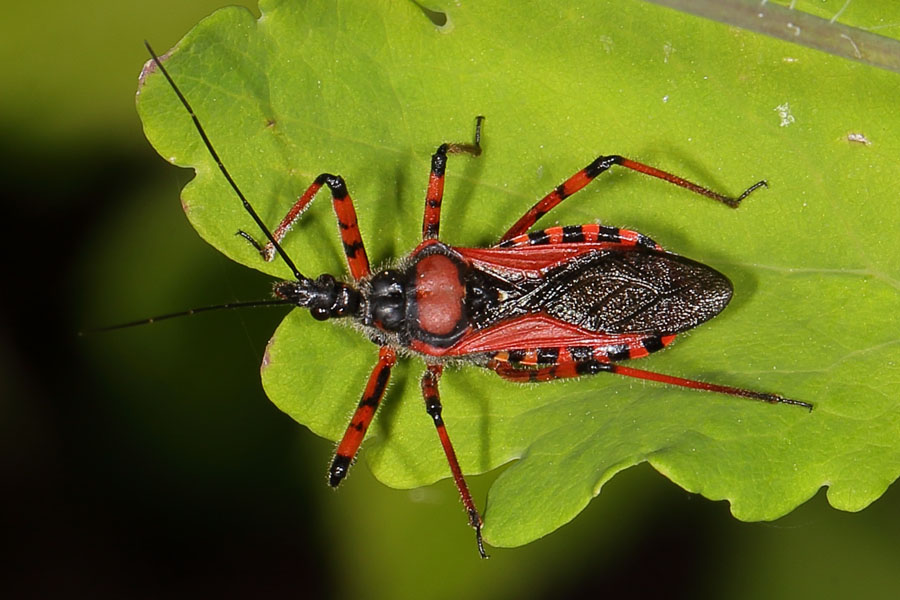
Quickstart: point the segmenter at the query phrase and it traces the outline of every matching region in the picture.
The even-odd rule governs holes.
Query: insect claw
[[[813,410],[814,406],[812,403],[796,400],[781,397],[781,402],[788,404],[805,408],[811,413]]]
[[[483,522],[482,518],[478,512],[474,509],[468,511],[470,524],[475,529],[476,537],[476,541],[479,554],[482,559],[487,559],[491,557],[485,551],[481,530],[482,530]]]
[[[332,488],[336,488],[342,481],[345,477],[349,469],[351,462],[351,460],[348,456],[336,455],[329,470],[329,484]]]
[[[445,153],[467,153],[473,156],[478,156],[483,152],[480,143],[481,139],[482,125],[486,117],[480,115],[476,117],[476,124],[474,138],[472,143],[445,143],[441,147]]]
[[[242,230],[239,230],[234,234],[243,238],[251,245],[261,254],[263,253],[263,248],[251,235],[246,232]]]
[[[274,258],[275,250],[270,242],[264,245],[262,245],[249,234],[242,230],[238,230],[235,234],[241,237],[251,244],[266,262],[270,262]]]
[[[475,527],[476,535],[476,541],[479,554],[482,559],[489,559],[490,555],[487,554],[484,547],[481,530],[481,524]]]
[[[776,394],[767,394],[765,400],[770,403],[774,404],[779,403],[806,408],[810,412],[812,412],[814,405],[808,402],[792,399]]]
[[[733,204],[729,203],[729,205],[736,208],[743,200],[753,192],[759,188],[764,187],[768,188],[768,184],[766,180],[761,180],[751,186],[735,199]]]

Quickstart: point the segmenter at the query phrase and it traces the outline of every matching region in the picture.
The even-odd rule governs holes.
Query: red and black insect
[[[428,415],[432,418],[477,541],[479,554],[486,558],[481,534],[482,520],[469,491],[441,414],[439,381],[446,362],[460,361],[491,370],[509,381],[530,382],[611,373],[758,400],[812,408],[811,404],[776,395],[675,377],[620,365],[619,361],[644,357],[669,345],[679,333],[693,328],[720,313],[732,298],[732,284],[723,274],[701,263],[668,252],[639,232],[594,224],[566,226],[529,231],[540,218],[616,164],[657,178],[733,207],[766,182],[760,181],[735,198],[727,197],[666,172],[617,155],[600,156],[536,203],[490,248],[451,247],[438,239],[445,170],[450,153],[480,154],[481,116],[477,120],[473,144],[441,144],[433,155],[426,196],[421,243],[394,267],[372,272],[360,233],[353,203],[341,176],[325,173],[318,176],[272,232],[266,227],[223,165],[191,107],[148,44],[153,59],[193,119],[196,128],[222,172],[267,240],[263,245],[246,232],[238,232],[255,246],[266,261],[278,255],[293,272],[295,279],[275,283],[276,302],[307,308],[316,320],[351,318],[379,348],[378,360],[331,464],[328,483],[335,487],[344,479],[383,397],[399,351],[416,354],[427,364],[420,383]],[[279,246],[282,239],[324,185],[330,190],[350,274],[346,283],[326,273],[314,279],[304,276]]]

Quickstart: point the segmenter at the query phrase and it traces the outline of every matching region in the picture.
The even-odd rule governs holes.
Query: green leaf
[[[778,393],[816,403],[812,415],[794,407],[774,406],[607,376],[529,386],[516,385],[466,365],[446,371],[442,383],[444,417],[465,472],[480,473],[513,462],[489,490],[484,535],[491,545],[512,546],[530,542],[571,520],[615,473],[645,460],[686,490],[729,501],[735,517],[745,520],[776,519],[828,486],[828,499],[835,508],[858,511],[876,499],[900,473],[900,354],[895,317],[900,311],[896,187],[900,174],[900,124],[895,116],[897,75],[659,7],[634,2],[498,3],[444,4],[449,23],[437,28],[413,2],[311,2],[263,1],[259,21],[244,9],[224,8],[199,24],[166,57],[166,65],[191,103],[232,175],[266,222],[274,225],[320,171],[345,176],[372,263],[387,262],[410,251],[418,243],[430,154],[440,142],[470,140],[475,115],[486,115],[483,156],[450,158],[441,230],[443,241],[460,246],[489,245],[538,198],[600,154],[621,153],[733,195],[762,177],[771,183],[735,211],[633,172],[610,172],[544,219],[542,225],[605,222],[642,231],[667,248],[725,271],[735,284],[735,299],[725,313],[638,366],[670,374]],[[305,311],[291,312],[274,334],[263,364],[263,384],[273,402],[312,431],[334,441],[341,436],[376,358],[376,348],[351,327],[314,322]],[[143,79],[138,105],[148,137],[163,157],[199,173],[181,195],[187,215],[203,238],[234,260],[284,279],[290,275],[282,262],[263,263],[237,229],[260,235],[208,155],[185,112],[161,77],[153,73]],[[418,390],[422,361],[401,361],[363,451],[378,480],[395,487],[418,487],[450,475]],[[284,248],[306,275],[347,273],[326,192],[286,238]]]

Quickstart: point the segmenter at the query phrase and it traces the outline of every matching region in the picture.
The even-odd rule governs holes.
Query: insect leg
[[[368,259],[358,226],[357,217],[353,203],[342,177],[326,173],[319,175],[295,203],[271,235],[279,243],[307,209],[318,191],[323,185],[327,185],[331,190],[334,210],[338,223],[345,253],[352,277],[357,280],[369,274],[370,270]],[[276,251],[271,241],[262,245],[244,231],[237,232],[255,247],[266,261],[270,261],[274,258]]]
[[[520,218],[503,236],[500,241],[503,242],[525,233],[544,215],[564,200],[585,187],[599,175],[614,165],[619,165],[663,180],[696,193],[710,198],[734,208],[738,207],[741,201],[756,189],[768,185],[764,180],[757,182],[736,198],[725,196],[660,169],[617,155],[599,157],[583,169],[572,176],[539,201]]]
[[[750,390],[677,377],[615,364],[605,359],[590,358],[574,359],[565,353],[568,357],[552,365],[533,368],[518,368],[509,362],[495,358],[488,362],[487,367],[493,370],[502,378],[518,382],[541,382],[596,374],[606,372],[693,389],[709,391],[772,403],[778,403],[799,406],[812,410],[813,404],[784,397],[780,395],[758,392]]]
[[[482,124],[484,120],[484,116],[477,116],[473,144],[449,143],[442,144],[432,156],[430,173],[427,191],[423,221],[423,239],[437,239],[439,231],[440,214],[443,195],[444,181],[447,159],[447,154],[464,152],[476,156],[480,155],[482,150],[480,145]]]
[[[487,368],[495,371],[498,375],[506,380],[523,383],[529,383],[544,382],[559,379],[572,378],[604,371],[611,371],[612,363],[593,360],[560,360],[553,365],[538,367],[527,364],[513,364],[501,358],[493,358],[487,364]],[[522,351],[509,351],[511,355],[516,354]]]
[[[370,376],[362,397],[337,449],[331,466],[329,470],[329,484],[333,487],[337,487],[345,477],[379,405],[382,399],[390,377],[391,370],[396,361],[396,354],[394,350],[388,347],[381,347],[379,353],[379,360]]]
[[[442,409],[438,388],[438,384],[442,371],[442,365],[429,365],[421,380],[421,386],[427,412],[432,418],[448,461],[452,474],[468,516],[470,525],[476,530],[476,539],[479,553],[482,558],[489,558],[485,552],[481,532],[483,521],[475,505],[459,465],[458,460],[441,415]]]
[[[619,365],[612,365],[610,372],[625,376],[660,382],[670,385],[674,385],[693,389],[709,391],[762,401],[774,404],[778,403],[799,406],[812,411],[813,405],[807,402],[787,398],[777,394],[764,393],[751,390],[687,379]]]
[[[603,243],[626,247],[640,246],[660,251],[664,250],[655,241],[641,233],[630,230],[596,224],[586,224],[584,225],[556,226],[516,236],[501,242],[496,246],[502,248],[554,244],[594,244]]]

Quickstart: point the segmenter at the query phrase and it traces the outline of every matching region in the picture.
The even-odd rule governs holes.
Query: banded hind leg
[[[603,243],[626,247],[640,246],[659,251],[663,251],[662,247],[649,237],[639,232],[615,227],[596,224],[584,224],[586,225],[555,226],[522,234],[498,243],[495,247],[508,248],[527,246],[558,244],[592,244]]]
[[[513,350],[495,353],[485,366],[505,379],[517,382],[542,382],[597,374],[605,372],[687,388],[713,392],[772,403],[799,406],[812,411],[812,404],[779,395],[678,377],[616,364],[614,360],[640,358],[669,344],[676,336],[654,337],[649,340],[636,340],[631,344],[612,346],[606,344],[596,347],[586,346],[570,348],[543,348],[527,350]]]
[[[481,531],[483,524],[483,520],[476,507],[469,490],[441,415],[442,411],[438,387],[442,369],[442,365],[428,365],[421,381],[421,387],[427,411],[433,420],[451,471],[455,483],[468,516],[470,525],[475,529],[478,552],[482,558],[488,558],[484,548]]]
[[[342,177],[335,175],[324,173],[319,175],[295,203],[272,233],[272,238],[280,244],[282,240],[307,209],[322,186],[327,185],[331,192],[333,208],[338,223],[344,251],[351,275],[356,281],[370,274],[370,267],[363,241],[359,230],[357,217],[353,203]],[[271,240],[263,245],[259,243],[251,236],[243,231],[238,231],[238,235],[242,236],[259,251],[264,260],[271,261],[277,252]]]
[[[543,216],[563,201],[585,187],[599,175],[614,165],[622,166],[641,173],[655,177],[722,203],[733,208],[738,207],[743,199],[755,190],[768,184],[764,180],[757,182],[737,197],[726,196],[665,171],[618,155],[611,155],[599,157],[558,186],[526,212],[500,239],[500,244],[524,234]]]

